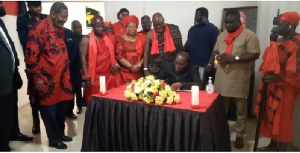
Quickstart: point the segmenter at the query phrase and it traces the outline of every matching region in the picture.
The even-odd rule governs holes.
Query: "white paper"
[[[199,105],[199,86],[193,86],[191,87],[192,95],[191,93],[192,99],[191,97],[192,101],[191,99],[192,105]]]
[[[100,92],[103,94],[107,93],[106,92],[106,80],[105,76],[101,76],[99,77],[100,85]]]

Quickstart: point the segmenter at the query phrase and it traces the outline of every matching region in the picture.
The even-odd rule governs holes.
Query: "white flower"
[[[148,87],[144,90],[144,94],[147,95],[148,95],[148,92],[152,93],[152,89],[149,87]]]
[[[135,86],[134,90],[134,94],[135,93],[137,94],[141,92],[141,88],[139,86]]]
[[[151,80],[147,80],[144,82],[148,85],[151,84]]]

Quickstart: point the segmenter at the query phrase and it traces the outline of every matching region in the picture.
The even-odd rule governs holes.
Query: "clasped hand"
[[[225,53],[221,54],[220,57],[219,55],[217,59],[220,64],[223,65],[229,64],[235,62],[236,61],[235,56]]]

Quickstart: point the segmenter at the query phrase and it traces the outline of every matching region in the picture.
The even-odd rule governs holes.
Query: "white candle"
[[[192,95],[192,101],[191,99],[192,105],[199,105],[199,86],[192,86],[191,88],[192,92],[191,97]]]
[[[106,92],[106,81],[105,76],[101,76],[99,77],[100,85],[100,92],[103,94],[107,93]]]

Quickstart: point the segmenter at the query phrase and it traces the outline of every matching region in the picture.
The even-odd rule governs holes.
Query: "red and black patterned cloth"
[[[72,87],[70,79],[69,64],[68,55],[66,45],[64,39],[64,33],[62,28],[58,27],[54,27],[52,21],[51,17],[47,17],[47,18],[43,20],[32,26],[30,30],[28,35],[28,39],[25,50],[25,55],[26,71],[29,75],[33,77],[33,82],[32,87],[29,92],[36,92],[34,85],[35,83],[43,81],[43,85],[42,90],[38,92],[39,97],[41,105],[50,105],[67,100],[71,100],[73,97]]]

